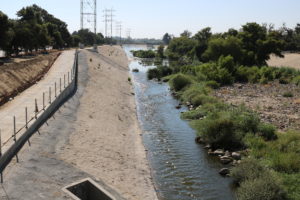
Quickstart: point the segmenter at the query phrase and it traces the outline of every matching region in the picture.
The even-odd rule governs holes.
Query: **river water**
[[[195,132],[189,125],[187,121],[182,120],[179,114],[187,109],[184,108],[178,110],[174,108],[180,103],[171,96],[169,86],[165,83],[159,83],[147,80],[146,73],[149,68],[155,66],[144,66],[140,64],[138,60],[133,60],[130,65],[131,70],[135,68],[139,69],[139,73],[132,73],[133,81],[135,89],[138,116],[143,134],[143,141],[145,146],[148,151],[148,157],[153,174],[154,181],[160,199],[165,200],[187,200],[191,199],[208,200],[230,200],[235,199],[234,194],[230,186],[231,180],[220,176],[217,172],[223,167],[214,159],[207,156],[207,152],[199,145],[194,142]],[[140,46],[127,45],[123,47],[128,56],[132,58],[131,50],[144,49]]]

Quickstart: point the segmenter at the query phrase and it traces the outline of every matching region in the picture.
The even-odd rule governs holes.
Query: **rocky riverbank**
[[[300,118],[299,120],[300,112],[300,88],[294,84],[280,84],[278,81],[267,84],[235,84],[231,86],[226,86],[216,90],[214,90],[214,96],[215,96],[225,101],[225,102],[236,106],[244,103],[246,107],[250,108],[258,113],[262,121],[275,125],[279,130],[284,131],[289,130],[287,129],[299,130],[300,126]]]

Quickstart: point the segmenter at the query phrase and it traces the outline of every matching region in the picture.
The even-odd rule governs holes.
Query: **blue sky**
[[[296,23],[300,23],[300,0],[126,0],[98,0],[98,31],[104,32],[103,14],[102,9],[114,7],[115,11],[115,20],[122,21],[124,33],[126,29],[131,29],[131,36],[140,38],[147,37],[161,38],[164,33],[168,32],[177,36],[186,29],[194,33],[207,26],[212,27],[212,32],[222,32],[232,28],[239,28],[247,22],[270,23],[275,24],[275,27],[280,27],[284,22],[289,27],[294,27]],[[0,0],[0,10],[5,13],[11,18],[16,18],[16,12],[21,8],[35,3],[45,9],[50,13],[61,19],[67,23],[70,32],[79,29],[80,23],[80,0]]]

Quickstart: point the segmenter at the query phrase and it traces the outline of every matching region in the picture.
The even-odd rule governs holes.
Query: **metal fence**
[[[15,156],[17,162],[19,162],[18,153],[27,141],[30,146],[30,138],[33,134],[37,132],[40,134],[39,129],[54,113],[66,100],[75,93],[77,89],[78,73],[78,51],[76,51],[73,65],[72,69],[61,77],[58,82],[54,82],[52,87],[50,86],[47,93],[43,92],[42,95],[42,107],[39,109],[38,103],[36,97],[34,100],[34,113],[31,113],[31,117],[27,117],[29,116],[28,108],[26,106],[24,109],[25,116],[24,123],[18,130],[16,125],[17,119],[14,115],[13,117],[13,133],[9,138],[2,142],[0,129],[0,168],[1,182],[3,182],[3,172],[6,167]]]

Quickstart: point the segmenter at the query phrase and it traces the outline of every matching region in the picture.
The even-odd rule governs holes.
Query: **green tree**
[[[181,37],[185,37],[189,38],[193,35],[192,34],[190,31],[186,30],[184,32],[180,34]]]
[[[172,38],[167,32],[163,37],[163,39],[162,39],[165,45],[168,45],[170,42]]]
[[[9,36],[9,30],[10,26],[9,21],[7,15],[6,15],[0,11],[0,48],[2,49],[6,49],[7,46],[9,41],[11,38]]]
[[[167,52],[169,59],[174,60],[180,61],[185,63],[193,60],[195,55],[195,47],[197,43],[197,41],[193,39],[189,38],[188,38],[184,36],[184,37],[175,38],[171,40],[170,44],[168,45]]]
[[[210,27],[207,27],[201,30],[197,33],[195,34],[193,38],[197,41],[197,46],[196,44],[195,51],[196,55],[200,61],[201,59],[202,61],[202,54],[206,51],[208,44],[208,42],[212,35]]]
[[[164,54],[164,45],[160,45],[157,50],[157,57],[160,58],[164,58],[165,57]]]
[[[283,48],[283,42],[279,40],[271,35],[268,35],[267,30],[267,28],[256,23],[247,23],[246,25],[242,26],[242,30],[243,31],[239,32],[239,37],[240,37],[242,41],[242,45],[244,52],[243,60],[243,64],[248,65],[264,65],[269,58],[269,55],[273,53],[278,56],[282,56],[281,51]]]
[[[214,38],[209,41],[207,50],[203,53],[202,59],[206,61],[216,61],[222,56],[231,56],[234,58],[235,62],[241,63],[242,61],[243,52],[242,48],[242,44],[241,40],[236,37],[232,36],[227,37],[226,39],[222,38]]]

